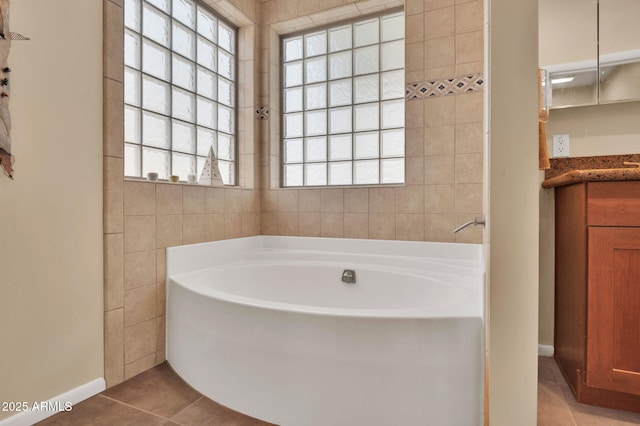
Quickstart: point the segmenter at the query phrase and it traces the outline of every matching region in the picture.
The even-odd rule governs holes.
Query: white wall
[[[538,0],[489,0],[489,138],[489,253],[489,379],[489,418],[491,426],[532,426],[536,424],[537,405],[538,265],[538,191],[539,185],[537,127],[537,10]]]
[[[13,0],[11,7],[11,30],[31,37],[31,41],[14,42],[10,56],[12,96],[10,102],[13,118],[13,153],[16,157],[14,182],[0,175],[0,401],[42,401],[103,376],[102,183],[102,0]],[[0,412],[0,419],[12,413]]]

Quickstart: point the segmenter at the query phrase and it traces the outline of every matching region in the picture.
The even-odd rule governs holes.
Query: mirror
[[[599,103],[606,103],[635,100],[640,99],[640,26],[637,22],[640,18],[640,0],[599,0],[599,71],[600,75],[599,92]]]
[[[549,71],[552,88],[551,108],[558,108],[637,100],[640,100],[640,26],[636,23],[640,18],[640,0],[539,0],[539,66]]]

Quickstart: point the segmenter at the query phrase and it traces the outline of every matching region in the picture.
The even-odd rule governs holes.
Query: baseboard
[[[99,378],[45,401],[34,403],[29,403],[27,411],[21,411],[10,417],[0,421],[0,426],[17,426],[32,425],[58,413],[58,412],[72,409],[72,406],[101,392],[106,389],[106,384],[104,378]]]
[[[545,345],[539,344],[538,347],[538,355],[541,356],[545,356],[549,357],[554,355],[554,347],[550,345]]]

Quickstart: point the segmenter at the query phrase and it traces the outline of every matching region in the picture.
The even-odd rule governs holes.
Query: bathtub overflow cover
[[[355,270],[345,269],[342,274],[342,282],[351,284],[355,284],[356,282],[356,274]]]

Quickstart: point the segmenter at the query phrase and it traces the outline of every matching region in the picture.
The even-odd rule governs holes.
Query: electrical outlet
[[[553,135],[553,157],[569,157],[570,153],[569,152],[569,141],[570,139],[569,135]]]

